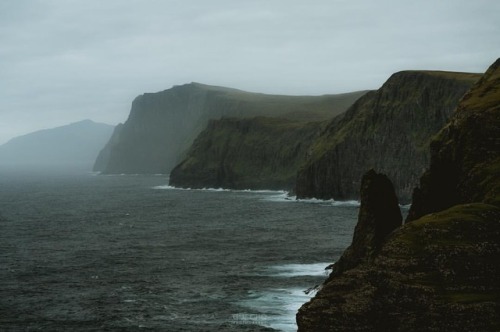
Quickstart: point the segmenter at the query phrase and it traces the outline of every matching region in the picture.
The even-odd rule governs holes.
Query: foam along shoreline
[[[193,191],[216,192],[226,192],[257,193],[276,194],[280,194],[288,195],[288,192],[281,190],[260,190],[244,189],[238,190],[240,189],[215,188],[182,188],[169,185],[158,185],[160,186],[155,186],[151,189],[162,190],[176,190]]]
[[[246,325],[258,325],[275,329],[286,332],[298,330],[295,319],[296,313],[301,306],[315,295],[315,291],[306,293],[307,288],[312,285],[308,284],[303,287],[277,288],[255,291],[249,291],[247,298],[237,303],[242,307],[249,309],[249,312],[238,313],[232,317],[235,324]],[[270,266],[263,270],[262,277],[290,278],[297,277],[306,277],[306,276],[318,278],[318,284],[327,277],[329,272],[326,268],[332,264],[326,262],[324,263],[300,264],[285,264]]]
[[[337,201],[332,199],[328,200],[323,200],[314,198],[308,199],[297,199],[296,196],[289,196],[289,192],[282,190],[260,190],[244,189],[240,190],[238,189],[216,188],[182,188],[169,185],[160,185],[152,187],[152,189],[159,190],[172,190],[191,191],[214,192],[223,192],[246,193],[269,194],[262,198],[263,201],[280,202],[289,202],[300,203],[317,204],[325,206],[346,206],[359,207],[361,202],[355,200],[341,201]]]
[[[322,276],[327,277],[330,272],[327,268],[333,264],[331,262],[329,263],[300,264],[288,264],[273,266],[268,268],[268,272],[270,276],[279,277],[288,277],[311,276]]]
[[[290,202],[301,203],[314,204],[318,204],[326,206],[348,206],[359,207],[361,202],[355,200],[341,201],[337,201],[332,199],[328,200],[324,200],[315,198],[305,199],[297,199],[296,196],[289,196],[288,193],[284,192],[285,193],[269,196],[262,200],[277,202]]]

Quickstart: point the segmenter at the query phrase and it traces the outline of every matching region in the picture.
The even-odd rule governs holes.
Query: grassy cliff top
[[[317,121],[330,119],[346,110],[359,98],[368,91],[357,91],[348,93],[313,96],[276,95],[243,91],[238,89],[208,85],[194,82],[188,84],[178,85],[166,90],[154,93],[146,93],[137,97],[134,101],[133,108],[146,109],[156,108],[163,113],[167,111],[167,105],[179,108],[191,106],[197,103],[206,108],[212,107],[213,111],[230,110],[228,115],[236,117],[275,116],[307,121]]]
[[[418,73],[446,79],[460,80],[474,82],[480,79],[483,74],[481,73],[456,72],[450,71],[427,70],[408,70],[404,71],[401,71],[395,74],[410,74],[408,73],[418,74]]]

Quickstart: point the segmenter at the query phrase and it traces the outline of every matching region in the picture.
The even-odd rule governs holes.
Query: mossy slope
[[[500,265],[498,259],[500,252],[500,202],[498,195],[500,188],[499,158],[500,126],[500,97],[499,90],[500,58],[489,69],[460,102],[448,125],[440,131],[432,145],[431,165],[428,172],[423,176],[406,224],[388,235],[376,255],[372,255],[353,268],[333,273],[313,300],[303,306],[296,315],[300,331],[500,331]],[[360,212],[360,224],[364,217]]]
[[[431,145],[431,162],[429,170],[421,178],[420,185],[414,192],[413,203],[408,220],[414,220],[426,214],[442,210],[457,204],[476,202],[482,202],[500,205],[500,60],[497,60],[488,70],[481,79],[463,98],[450,122],[440,131]]]
[[[428,145],[431,137],[437,133],[446,122],[459,100],[481,75],[477,74],[446,72],[405,71],[393,74],[378,91],[368,93],[357,101],[346,113],[334,119],[314,144],[307,160],[298,173],[296,190],[298,198],[315,197],[325,199],[358,199],[361,176],[369,169],[373,168],[388,175],[393,180],[400,201],[410,201],[411,193],[429,161]]]
[[[405,226],[390,235],[375,258],[328,280],[312,301],[303,306],[298,313],[299,331],[498,331],[500,327],[498,316],[500,308],[500,266],[497,261],[500,254],[500,209],[491,205],[479,204],[457,206],[436,214],[429,215]]]
[[[107,173],[168,173],[181,160],[196,137],[206,126],[209,120],[224,117],[248,118],[258,116],[283,117],[300,120],[322,120],[329,119],[345,110],[365,92],[357,92],[337,95],[313,96],[287,96],[252,93],[234,89],[191,83],[156,93],[148,93],[140,96],[135,99],[128,119],[115,134],[101,153],[93,169]]]
[[[323,122],[306,122],[281,118],[258,117],[250,119],[225,118],[220,120],[211,120],[205,130],[198,136],[187,154],[187,158],[172,170],[170,177],[170,184],[177,187],[196,188],[267,189],[291,190],[294,186],[297,170],[311,144],[322,128]]]

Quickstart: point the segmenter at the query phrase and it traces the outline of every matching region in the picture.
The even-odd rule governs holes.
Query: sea
[[[296,331],[295,315],[299,307],[315,294],[306,290],[322,284],[328,274],[327,267],[336,261],[351,242],[359,208],[358,202],[344,202],[313,200],[296,200],[285,192],[211,189],[197,190],[179,189],[168,186],[168,177],[163,175],[102,175],[82,171],[10,169],[0,169],[0,331]]]

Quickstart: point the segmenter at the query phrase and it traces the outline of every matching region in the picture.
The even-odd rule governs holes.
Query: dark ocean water
[[[150,331],[239,331],[296,330],[294,315],[298,307],[309,299],[302,291],[321,282],[326,278],[324,267],[338,258],[351,241],[358,210],[355,204],[338,204],[330,202],[299,202],[287,199],[284,193],[276,192],[176,190],[164,185],[169,181],[163,176],[98,176],[86,173],[78,174],[0,170],[0,331]]]

